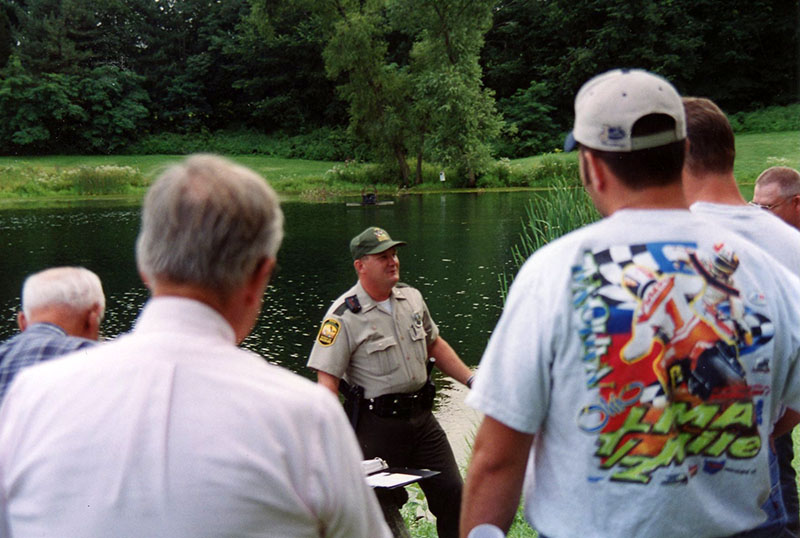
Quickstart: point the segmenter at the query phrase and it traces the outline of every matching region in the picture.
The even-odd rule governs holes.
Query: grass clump
[[[551,189],[538,193],[529,201],[519,243],[512,247],[512,257],[515,273],[536,250],[567,233],[599,219],[600,215],[595,208],[587,194],[578,181],[560,176],[555,179]],[[513,277],[504,272],[499,275],[502,296],[505,301]]]
[[[127,166],[102,165],[100,166],[81,166],[74,168],[64,168],[0,166],[0,176],[4,178],[0,186],[0,193],[12,196],[23,197],[62,195],[93,195],[126,194],[147,186],[146,178],[138,169]]]
[[[430,514],[424,494],[418,484],[414,483],[405,487],[409,497],[408,501],[401,509],[401,514],[411,537],[416,538],[437,538],[437,533],[435,519]],[[524,515],[522,503],[518,509],[511,527],[507,535],[508,538],[536,538],[539,534],[527,524]]]
[[[147,187],[147,181],[139,170],[126,166],[103,165],[96,167],[83,167],[67,172],[65,180],[71,184],[71,190],[80,195],[124,194],[138,188]]]

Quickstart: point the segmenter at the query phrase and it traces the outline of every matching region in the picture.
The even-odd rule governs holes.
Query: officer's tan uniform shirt
[[[350,384],[364,387],[364,398],[373,398],[384,394],[414,392],[422,387],[427,377],[426,365],[428,345],[438,337],[438,328],[432,319],[420,292],[414,288],[401,284],[393,288],[390,298],[392,309],[391,315],[378,307],[378,303],[365,292],[362,285],[358,283],[335,301],[327,313],[309,357],[308,366],[345,380]],[[356,295],[362,309],[357,314],[344,306],[345,298]]]

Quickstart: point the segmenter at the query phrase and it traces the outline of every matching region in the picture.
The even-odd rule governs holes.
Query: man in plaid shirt
[[[70,353],[95,344],[99,336],[99,327],[105,309],[105,299],[99,276],[83,267],[55,267],[31,275],[26,279],[22,289],[22,310],[18,315],[18,326],[22,332],[0,344],[0,401],[17,373],[23,368],[47,360]]]

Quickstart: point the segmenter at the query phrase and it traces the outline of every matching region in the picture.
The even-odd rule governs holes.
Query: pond
[[[414,195],[395,198],[395,205],[376,207],[346,207],[345,202],[329,203],[284,202],[286,236],[278,256],[279,271],[269,287],[260,319],[243,346],[311,380],[315,375],[304,366],[323,316],[330,303],[356,281],[348,246],[350,238],[371,224],[385,228],[392,237],[409,243],[399,249],[401,280],[420,289],[442,334],[470,366],[476,366],[502,308],[498,275],[514,273],[511,250],[518,241],[531,192],[495,192],[491,193]],[[134,244],[139,224],[139,206],[135,203],[82,203],[60,208],[0,209],[0,340],[16,333],[15,314],[19,307],[20,288],[26,274],[55,265],[83,265],[100,275],[107,297],[107,310],[102,329],[104,338],[111,338],[129,330],[148,295],[137,274],[134,259]],[[478,417],[463,405],[465,389],[439,376],[438,414],[463,462],[463,447]]]

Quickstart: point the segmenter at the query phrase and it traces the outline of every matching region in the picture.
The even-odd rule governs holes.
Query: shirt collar
[[[235,331],[219,312],[202,302],[187,298],[172,296],[152,297],[145,305],[135,325],[134,332],[171,332],[176,334],[195,334],[199,336],[215,336],[236,345]]]
[[[365,291],[359,280],[349,294],[355,293],[363,310],[366,311],[376,307],[378,303]],[[402,288],[396,286],[392,288],[390,295],[390,299],[399,300],[405,300],[407,299]]]
[[[59,326],[55,324],[48,322],[38,322],[29,326],[24,332],[29,331],[33,331],[39,333],[43,333],[56,334],[62,336],[67,336],[66,331]]]

